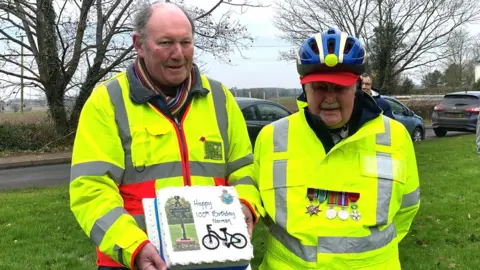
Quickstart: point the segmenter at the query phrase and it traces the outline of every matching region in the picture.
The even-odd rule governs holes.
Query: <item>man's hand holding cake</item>
[[[246,204],[242,203],[242,210],[245,216],[245,221],[247,225],[249,236],[250,234],[250,238],[251,238],[253,234],[254,224],[253,215],[249,208]]]
[[[147,243],[140,251],[138,255],[136,256],[135,263],[136,269],[141,270],[167,270],[167,267],[165,263],[159,255],[157,248],[152,244],[151,243]]]

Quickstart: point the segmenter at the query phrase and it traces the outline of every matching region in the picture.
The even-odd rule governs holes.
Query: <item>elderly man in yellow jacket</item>
[[[250,232],[257,215],[263,213],[260,198],[253,180],[253,161],[252,150],[243,116],[231,93],[220,83],[204,76],[193,62],[193,21],[184,10],[171,3],[159,3],[142,7],[136,17],[133,40],[138,56],[135,62],[124,71],[96,87],[86,103],[81,114],[73,150],[70,189],[71,209],[81,227],[97,247],[97,264],[99,270],[126,269],[167,269],[155,247],[149,242],[146,234],[142,198],[154,198],[157,189],[174,186],[195,185],[234,185],[243,204],[243,209]]]
[[[268,125],[260,132],[255,145],[254,161],[255,177],[266,213],[265,222],[268,227],[266,250],[260,269],[339,269],[343,270],[360,269],[401,269],[399,259],[398,244],[406,235],[419,208],[420,198],[419,181],[415,154],[410,136],[402,124],[385,116],[372,98],[358,88],[358,80],[364,69],[367,55],[363,45],[354,37],[334,29],[307,38],[298,52],[297,67],[306,96],[307,107],[292,115]]]

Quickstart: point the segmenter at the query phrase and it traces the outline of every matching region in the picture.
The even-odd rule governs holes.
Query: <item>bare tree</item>
[[[365,31],[367,25],[376,7],[376,0],[361,0],[357,1],[341,0],[329,1],[331,0],[278,0],[275,5],[276,15],[274,19],[274,24],[282,33],[280,37],[285,40],[297,46],[312,34],[317,33],[332,27],[336,27],[357,37],[369,37],[369,33]],[[292,50],[281,53],[280,58],[284,60],[291,60],[295,58],[296,54],[296,50]]]
[[[0,52],[0,73],[7,82],[17,86],[23,80],[25,84],[33,85],[45,94],[51,115],[59,134],[64,134],[76,126],[81,108],[97,83],[113,73],[121,70],[135,58],[131,37],[133,15],[138,6],[139,0],[74,0],[70,1],[56,0],[1,0],[0,5],[0,39],[6,49]],[[196,21],[196,47],[202,51],[215,55],[221,60],[228,62],[228,55],[235,50],[242,50],[249,47],[251,39],[244,26],[230,17],[234,11],[244,12],[246,7],[261,7],[262,5],[249,3],[248,0],[228,1],[219,0],[211,9],[206,10],[190,7],[185,8],[191,11]],[[232,7],[219,20],[215,20],[212,14],[221,5]],[[67,94],[77,98],[71,114],[67,112],[64,101]],[[183,1],[179,1],[179,5],[184,5]]]
[[[452,32],[446,47],[445,54],[445,64],[446,68],[444,78],[444,80],[447,84],[447,86],[460,87],[460,86],[464,87],[472,85],[474,82],[474,65],[476,60],[475,53],[478,52],[474,38],[464,29],[460,28]]]
[[[444,58],[443,50],[448,42],[451,33],[458,28],[473,22],[477,22],[480,17],[480,2],[475,0],[378,0],[358,2],[354,1],[338,0],[327,1],[319,0],[308,1],[304,0],[290,0],[282,1],[278,0],[277,5],[281,13],[276,18],[276,27],[283,32],[283,38],[289,41],[293,40],[285,37],[291,36],[298,40],[328,26],[332,26],[356,35],[365,41],[368,49],[370,38],[375,29],[390,29],[395,32],[388,35],[397,38],[396,43],[400,47],[392,48],[395,52],[391,54],[391,63],[385,71],[387,75],[382,78],[380,83],[381,87],[385,87],[392,77],[396,77],[404,71],[414,69],[421,66],[430,65]],[[344,17],[350,18],[347,25]],[[355,13],[359,16],[349,16]]]
[[[472,56],[475,61],[480,61],[480,34],[477,34],[477,35],[473,37],[472,44],[473,42],[472,51]]]

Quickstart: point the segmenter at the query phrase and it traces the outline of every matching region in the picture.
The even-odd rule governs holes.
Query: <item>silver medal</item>
[[[334,219],[337,215],[337,214],[336,210],[332,207],[330,207],[326,212],[326,217],[329,219]]]
[[[352,219],[355,221],[359,221],[361,217],[361,215],[357,210],[353,210],[351,214]]]
[[[349,212],[343,208],[338,212],[338,214],[339,218],[344,221],[347,220],[348,220],[349,216]]]

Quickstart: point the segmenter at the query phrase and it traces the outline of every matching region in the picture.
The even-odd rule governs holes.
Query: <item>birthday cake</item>
[[[233,187],[213,186],[195,186],[193,187],[175,187],[159,189],[155,199],[143,199],[143,204],[148,237],[152,244],[156,246],[157,250],[169,269],[219,269],[240,270],[249,269],[250,260],[253,259],[253,250],[241,205],[237,193]]]

